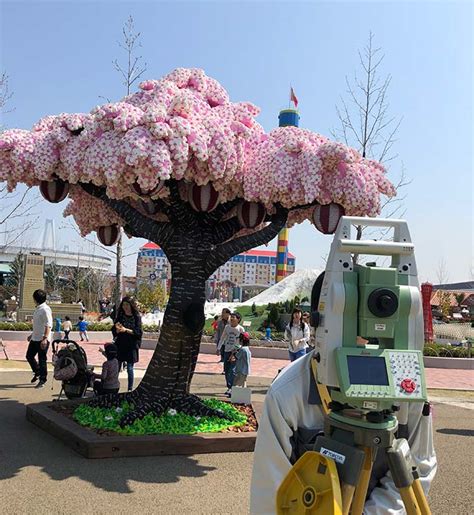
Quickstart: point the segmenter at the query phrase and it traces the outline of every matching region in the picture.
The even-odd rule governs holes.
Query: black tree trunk
[[[151,412],[159,415],[171,408],[192,415],[204,415],[224,416],[221,411],[212,409],[203,404],[197,396],[190,394],[190,385],[197,361],[204,324],[205,282],[214,271],[235,255],[268,242],[274,238],[286,223],[288,211],[278,206],[275,213],[267,218],[271,223],[255,233],[235,238],[241,227],[237,218],[222,219],[237,204],[237,200],[221,205],[211,213],[195,213],[189,205],[181,200],[175,182],[170,181],[172,204],[163,204],[163,212],[169,217],[169,222],[162,223],[149,219],[125,202],[108,199],[103,190],[90,185],[81,185],[86,192],[102,200],[115,210],[126,223],[125,228],[130,235],[147,238],[161,246],[165,252],[172,268],[172,281],[170,295],[158,343],[145,375],[136,390],[132,392],[98,397],[92,401],[92,405],[107,406],[118,406],[124,401],[131,403],[135,408],[121,419],[121,425],[127,425]]]
[[[138,387],[132,392],[115,396],[107,396],[96,400],[95,404],[104,405],[119,405],[125,400],[134,404],[135,409],[121,421],[122,425],[128,424],[150,412],[154,412],[158,415],[170,408],[190,414],[199,415],[222,415],[218,411],[208,408],[195,396],[189,392],[199,352],[202,333],[205,321],[204,311],[205,295],[205,282],[208,277],[204,260],[199,255],[207,252],[199,252],[194,245],[194,252],[189,252],[190,248],[186,246],[175,250],[180,256],[178,265],[172,265],[172,276],[170,296],[165,313],[158,343],[144,377]]]

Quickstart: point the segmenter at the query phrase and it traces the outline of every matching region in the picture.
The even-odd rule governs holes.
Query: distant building
[[[136,272],[137,286],[144,282],[152,284],[158,281],[167,282],[171,279],[171,266],[163,250],[157,245],[151,242],[149,242],[141,247],[138,251]]]
[[[54,220],[46,219],[43,230],[39,235],[37,241],[31,241],[29,245],[4,245],[0,244],[0,280],[2,275],[6,276],[11,273],[11,266],[18,254],[38,253],[44,257],[44,263],[46,266],[53,263],[61,267],[91,269],[104,272],[108,272],[111,265],[111,258],[102,255],[85,253],[77,251],[69,251],[66,247],[62,250],[57,250],[55,226]]]
[[[132,276],[122,276],[122,295],[133,295],[136,290],[137,282],[136,277]],[[113,296],[114,288],[115,288],[116,276],[113,274],[109,274],[107,278],[106,284],[104,290],[104,296],[110,298]]]
[[[276,267],[277,255],[276,251],[258,250],[252,250],[233,257],[216,271],[209,279],[207,283],[207,297],[225,300],[241,299],[245,297],[244,291],[255,293],[267,288],[276,283]],[[162,281],[168,288],[171,277],[171,268],[164,252],[158,245],[150,242],[140,248],[137,259],[137,283],[146,282],[151,283]],[[295,256],[289,252],[287,265],[288,275],[295,271]]]

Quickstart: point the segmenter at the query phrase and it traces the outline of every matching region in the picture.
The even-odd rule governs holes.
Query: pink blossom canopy
[[[0,135],[0,180],[7,181],[10,190],[19,182],[37,186],[41,181],[59,178],[69,182],[71,201],[64,214],[72,214],[84,234],[110,223],[121,223],[119,216],[101,201],[86,193],[77,183],[90,183],[105,187],[109,198],[125,199],[136,206],[140,196],[132,186],[136,182],[143,191],[150,191],[163,181],[171,178],[204,186],[210,181],[219,193],[221,202],[238,198],[263,203],[270,212],[276,202],[290,209],[317,201],[322,204],[334,202],[342,205],[347,215],[376,216],[380,210],[380,194],[391,196],[396,193],[388,179],[381,164],[364,158],[356,151],[308,130],[291,127],[273,129],[268,136],[254,118],[260,113],[257,107],[247,102],[231,103],[225,89],[201,70],[179,68],[161,79],[142,82],[139,91],[117,102],[96,107],[88,114],[62,114],[43,118],[30,131],[17,129],[6,131]],[[299,222],[311,216],[311,209],[304,208],[290,212],[289,224]],[[155,196],[165,198],[170,194],[168,188],[160,188]]]

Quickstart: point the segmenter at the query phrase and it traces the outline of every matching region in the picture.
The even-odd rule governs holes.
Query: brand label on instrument
[[[375,324],[375,330],[378,331],[385,331],[386,329],[386,324]]]
[[[369,401],[364,401],[363,404],[363,408],[366,409],[376,410],[378,408],[378,404],[377,402]]]
[[[346,457],[343,455],[334,451],[321,447],[320,451],[320,455],[321,454],[328,457],[341,464],[344,464]]]

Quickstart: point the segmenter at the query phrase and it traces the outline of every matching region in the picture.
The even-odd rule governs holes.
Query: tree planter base
[[[27,405],[26,419],[60,440],[86,458],[106,458],[140,456],[173,455],[189,455],[207,453],[242,452],[251,452],[255,448],[256,432],[246,432],[204,433],[193,435],[147,435],[141,436],[99,435],[93,430],[83,426],[61,413],[51,409],[56,405],[50,402]],[[261,402],[252,405],[258,420],[261,410]],[[63,405],[74,406],[84,401],[62,401]]]

